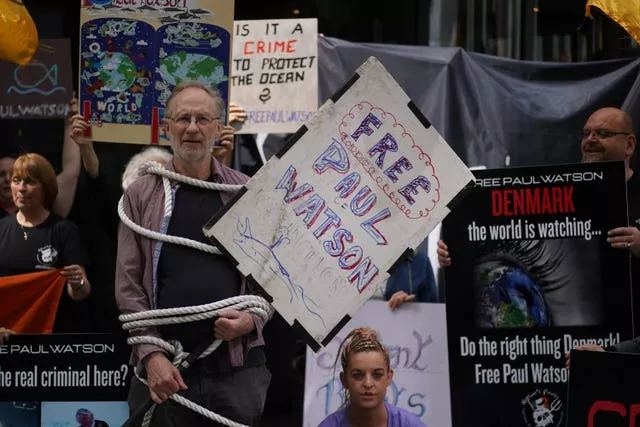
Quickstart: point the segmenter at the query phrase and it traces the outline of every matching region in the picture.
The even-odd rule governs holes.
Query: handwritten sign
[[[247,120],[237,133],[293,133],[312,116],[318,107],[317,84],[317,19],[285,19],[272,20],[236,21],[234,34],[232,76],[232,101],[247,110]]]
[[[426,426],[451,427],[445,309],[444,304],[428,304],[416,303],[406,304],[398,310],[392,312],[384,301],[372,301],[368,302],[332,341],[329,345],[316,354],[308,349],[306,363],[304,410],[304,427],[315,427],[327,416],[340,408],[344,401],[344,391],[338,376],[342,369],[339,360],[334,370],[338,348],[348,332],[358,327],[370,327],[376,330],[390,354],[390,364],[394,372],[393,381],[387,390],[386,398],[388,402],[412,413],[421,419]]]
[[[229,0],[96,0],[84,0],[81,11],[80,76],[79,94],[83,113],[92,126],[88,135],[95,141],[146,144],[168,144],[161,130],[167,100],[174,86],[185,80],[200,80],[219,90],[224,100],[228,98],[230,47],[234,2]]]
[[[73,96],[71,69],[70,41],[66,39],[41,39],[38,49],[31,61],[25,65],[18,65],[0,59],[0,119],[26,119],[49,118],[61,118],[67,115],[70,102]]]
[[[474,179],[470,172],[414,105],[377,59],[370,57],[340,94],[324,104],[290,141],[286,151],[271,159],[246,185],[246,192],[205,226],[205,234],[232,258],[243,275],[258,283],[273,299],[274,308],[291,324],[303,328],[312,347],[316,350],[327,343],[388,277],[388,271],[409,248],[415,248],[450,211],[450,202]]]

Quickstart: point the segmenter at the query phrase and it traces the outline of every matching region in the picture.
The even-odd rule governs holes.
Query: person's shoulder
[[[47,227],[51,227],[64,232],[74,232],[78,231],[78,226],[72,221],[64,218],[54,213],[51,213],[45,222]]]
[[[155,190],[158,185],[160,181],[158,177],[152,174],[146,174],[142,176],[135,179],[124,191],[124,195],[130,199],[138,199],[146,197]]]
[[[7,224],[13,222],[11,221],[15,221],[16,216],[15,212],[14,214],[7,214],[3,216],[0,216],[0,224]]]
[[[326,417],[317,427],[342,427],[343,422],[346,418],[345,414],[347,409],[343,408]]]
[[[218,162],[218,166],[222,177],[227,184],[233,184],[242,185],[246,183],[249,179],[249,177],[243,173],[234,169],[224,165]]]
[[[11,228],[15,226],[17,226],[16,215],[14,214],[7,214],[9,215],[0,218],[0,231]]]
[[[406,410],[387,403],[388,413],[390,414],[390,418],[395,418],[396,423],[389,425],[396,425],[402,427],[425,427],[424,423],[415,415],[411,413]]]

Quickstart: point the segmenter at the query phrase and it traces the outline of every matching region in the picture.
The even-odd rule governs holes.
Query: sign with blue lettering
[[[233,61],[231,68],[231,101],[247,110],[247,119],[238,133],[293,133],[311,117],[318,107],[317,19],[283,19],[281,20],[262,20],[238,21],[234,22]]]
[[[369,327],[375,329],[387,349],[390,357],[390,367],[394,370],[393,380],[386,393],[386,400],[391,404],[406,410],[417,416],[427,426],[450,427],[451,423],[445,304],[407,303],[397,310],[391,311],[386,302],[373,300],[366,303],[358,313],[328,345],[317,353],[307,350],[306,365],[303,427],[315,427],[330,414],[338,410],[344,403],[344,392],[339,375],[342,370],[339,359],[335,367],[340,345],[348,333],[357,327]]]
[[[318,111],[290,140],[286,148],[266,164],[245,186],[245,191],[204,227],[205,234],[233,260],[242,274],[259,285],[273,300],[273,306],[289,323],[304,330],[310,344],[315,350],[331,341],[333,337],[387,279],[389,271],[403,255],[420,244],[431,230],[448,214],[463,189],[473,182],[473,175],[436,131],[376,58],[370,58],[358,69],[356,74],[338,94],[324,104]]]

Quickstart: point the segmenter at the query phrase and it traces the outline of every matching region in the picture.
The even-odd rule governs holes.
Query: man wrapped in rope
[[[247,285],[230,261],[220,255],[218,250],[209,244],[202,231],[206,222],[228,202],[249,178],[221,164],[211,153],[214,142],[220,134],[224,104],[218,93],[200,82],[186,81],[176,87],[167,102],[164,129],[170,140],[173,156],[164,169],[160,163],[146,167],[146,174],[129,184],[118,208],[123,223],[119,229],[116,274],[116,298],[122,314],[123,327],[132,333],[129,342],[133,347],[131,362],[137,368],[127,400],[133,412],[146,405],[150,397],[157,405],[145,417],[144,425],[165,426],[259,425],[270,378],[263,349],[262,327],[274,311],[264,298],[248,294]],[[201,347],[202,343],[211,343],[197,361],[191,362],[188,370],[179,370],[188,354]]]

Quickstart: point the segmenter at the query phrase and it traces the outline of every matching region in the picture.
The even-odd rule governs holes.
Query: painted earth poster
[[[234,0],[82,0],[81,9],[79,84],[79,98],[82,112],[91,125],[87,136],[95,141],[143,144],[168,144],[161,129],[167,100],[173,88],[183,80],[200,80],[219,90],[224,100],[228,102],[229,86],[229,70],[234,4]]]

